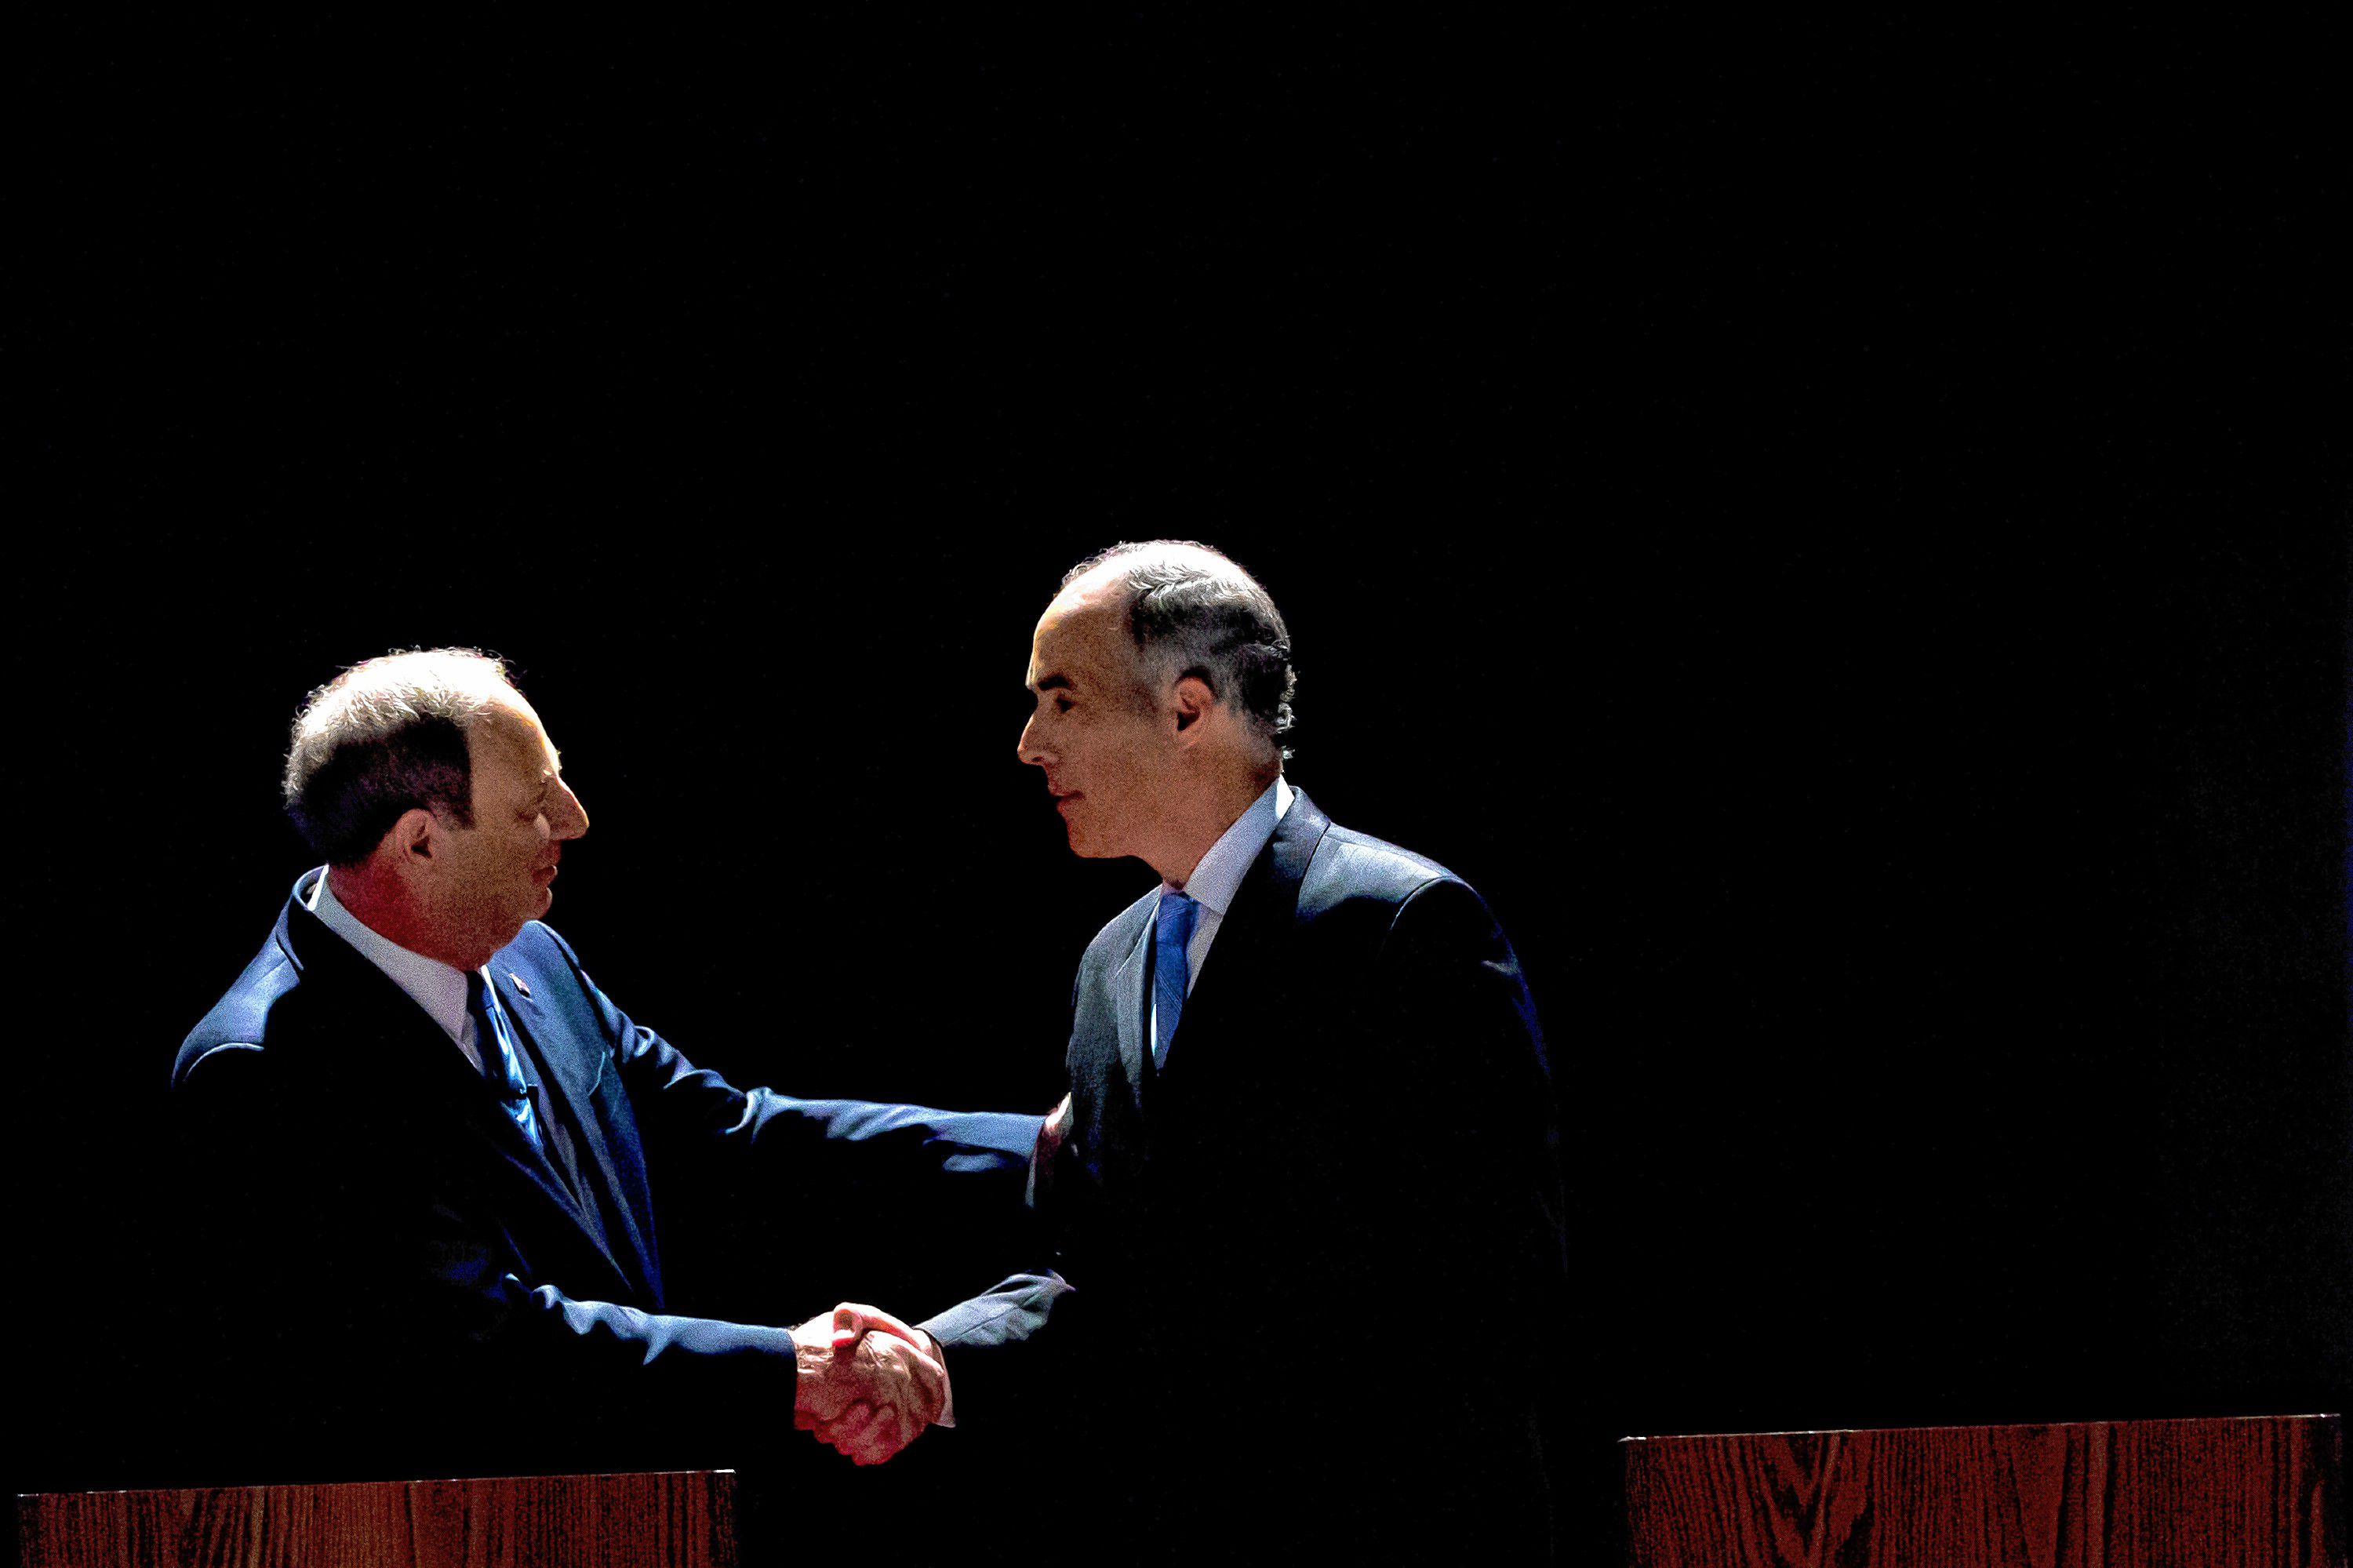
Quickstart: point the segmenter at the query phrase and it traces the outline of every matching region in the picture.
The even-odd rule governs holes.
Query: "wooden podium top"
[[[259,1563],[286,1568],[733,1568],[736,1562],[732,1470],[25,1495],[18,1499],[22,1568],[198,1568]]]
[[[2342,1438],[2337,1415],[2236,1418],[1627,1438],[1623,1443],[1631,1563],[1643,1568],[2137,1568],[2143,1564],[2226,1564],[2232,1568],[2342,1568],[2346,1562]]]

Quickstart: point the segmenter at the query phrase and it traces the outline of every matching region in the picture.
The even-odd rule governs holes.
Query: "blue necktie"
[[[1198,905],[1185,894],[1164,889],[1155,918],[1153,992],[1154,1059],[1155,1066],[1164,1065],[1187,993],[1189,973],[1187,948],[1193,931]]]
[[[469,1008],[477,1025],[476,1042],[489,1083],[501,1094],[503,1107],[535,1150],[545,1152],[529,1094],[503,1013],[493,991],[485,985],[478,970],[467,975]]]

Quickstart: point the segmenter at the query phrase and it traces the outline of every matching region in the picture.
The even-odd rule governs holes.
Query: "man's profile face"
[[[1163,793],[1175,726],[1145,690],[1119,599],[1066,593],[1051,605],[1037,625],[1027,677],[1033,708],[1018,742],[1021,760],[1043,768],[1073,853],[1089,857],[1144,855],[1165,812]]]
[[[459,828],[446,817],[437,885],[438,920],[475,945],[493,950],[512,940],[525,923],[548,912],[562,842],[585,834],[588,821],[578,799],[560,777],[560,759],[529,705],[514,695],[469,731],[474,825]]]

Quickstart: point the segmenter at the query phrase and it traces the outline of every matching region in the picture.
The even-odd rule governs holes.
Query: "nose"
[[[569,786],[558,779],[556,787],[556,798],[550,811],[551,836],[560,842],[581,838],[588,829],[588,818],[579,799]]]
[[[1038,715],[1034,713],[1024,724],[1018,744],[1018,756],[1022,763],[1044,767],[1047,755],[1040,739]]]

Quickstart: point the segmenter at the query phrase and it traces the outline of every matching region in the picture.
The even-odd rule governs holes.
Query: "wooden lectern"
[[[210,1568],[250,1564],[302,1568],[735,1568],[734,1472],[712,1471],[26,1495],[19,1498],[21,1568]]]
[[[1631,1563],[1640,1568],[2139,1568],[2156,1564],[2240,1568],[2341,1568],[2347,1563],[2342,1441],[2338,1416],[2301,1416],[1633,1438],[1623,1441]]]

